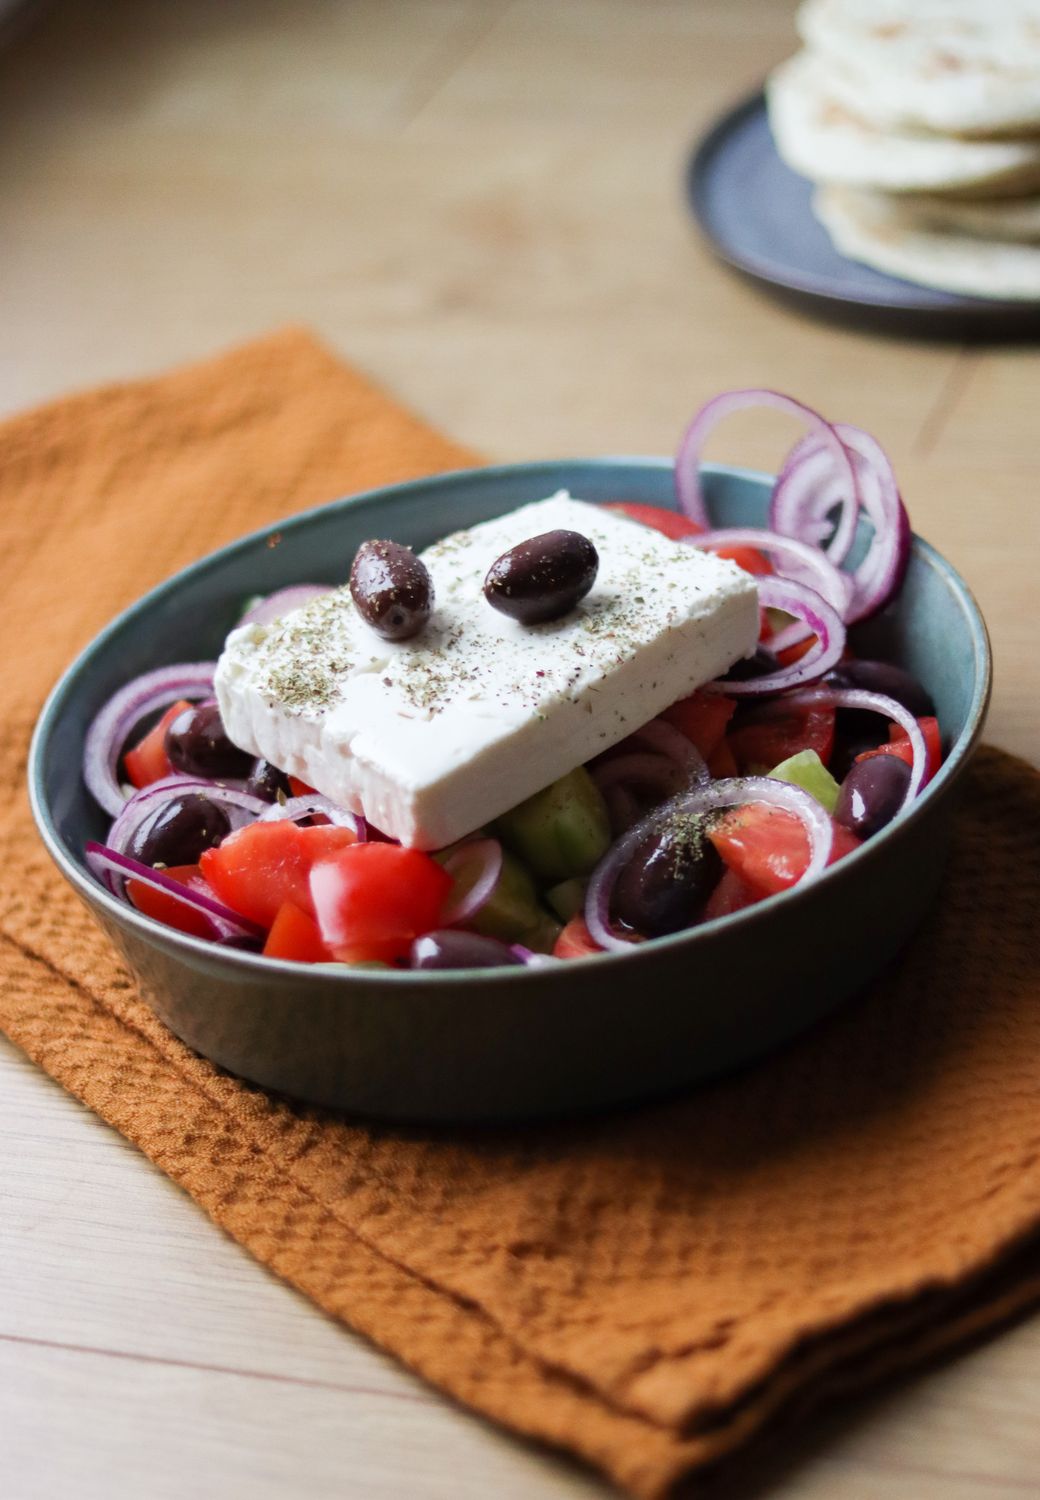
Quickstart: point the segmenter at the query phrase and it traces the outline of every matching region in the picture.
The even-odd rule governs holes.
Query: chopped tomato
[[[707,760],[719,744],[736,708],[736,700],[722,694],[710,693],[699,690],[664,710],[661,717],[684,734]]]
[[[726,865],[757,899],[787,889],[799,879],[808,865],[810,854],[809,836],[795,814],[761,803],[728,810],[709,830],[709,837]],[[834,823],[834,842],[829,865],[859,846],[859,840],[840,825]]]
[[[294,797],[313,795],[316,789],[310,786],[299,778],[289,774],[288,779],[291,792]]]
[[[755,903],[758,899],[733,870],[727,869],[706,903],[703,911],[702,920],[706,921],[735,913]]]
[[[818,638],[814,633],[804,639],[778,652],[777,657],[781,664],[785,666],[793,664],[805,656],[808,652],[817,642]]]
[[[579,914],[574,917],[564,926],[557,939],[553,948],[553,956],[563,959],[571,959],[593,955],[604,951],[592,938],[583,916]]]
[[[942,762],[942,747],[938,721],[934,716],[924,716],[917,720],[923,736],[926,748],[926,766],[923,784],[927,784],[937,772]],[[879,755],[893,755],[912,765],[913,755],[908,736],[901,726],[893,723],[890,727],[890,742],[862,753],[855,758],[860,761]]]
[[[684,515],[666,508],[635,502],[616,502],[605,505],[605,509],[625,514],[631,519],[677,540],[701,533],[704,529],[701,525]]]
[[[728,732],[727,739],[741,775],[766,773],[800,750],[815,750],[824,764],[828,764],[833,749],[835,730],[835,709],[822,704],[793,704],[782,699],[773,699],[746,710]]]
[[[213,938],[215,929],[212,923],[201,910],[179,900],[172,894],[131,879],[127,881],[126,892],[131,904],[144,914],[176,930],[201,938]],[[190,889],[195,889],[209,895],[214,894],[202,876],[198,865],[186,865],[166,868],[161,873]]]
[[[334,958],[331,949],[323,942],[317,923],[313,917],[291,901],[285,901],[279,909],[262,950],[265,956],[312,963],[330,961]]]
[[[711,548],[717,556],[731,560],[745,571],[753,575],[760,576],[772,574],[774,569],[768,558],[758,550],[745,545],[735,546]]]
[[[389,962],[406,958],[412,939],[436,927],[444,902],[454,883],[451,875],[424,852],[390,843],[374,842],[351,845],[316,863],[310,873],[311,902],[322,937],[337,958],[346,961],[377,959]]]
[[[201,870],[223,903],[269,929],[286,900],[310,912],[309,877],[313,864],[356,842],[353,830],[332,825],[323,825],[302,828],[288,820],[252,823],[228,835],[218,847],[204,851],[200,859]]]
[[[194,706],[186,699],[182,699],[170,706],[158,721],[133,748],[125,752],[123,758],[126,774],[131,783],[139,789],[172,774],[173,768],[166,754],[165,745],[166,729],[181,712]]]
[[[707,766],[711,776],[716,779],[735,777],[740,773],[727,738],[723,737],[715,748],[706,759]]]
[[[617,502],[606,505],[605,509],[617,511],[646,526],[659,531],[673,539],[680,540],[703,533],[704,527],[686,516],[665,508],[634,502]],[[757,550],[746,545],[713,549],[717,556],[732,560],[745,570],[756,575],[771,574],[774,570],[767,557]]]

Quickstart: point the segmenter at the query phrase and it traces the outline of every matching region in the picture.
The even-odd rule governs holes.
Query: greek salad
[[[942,735],[930,694],[902,665],[854,656],[847,629],[877,613],[899,592],[910,556],[911,531],[890,463],[873,437],[772,391],[738,391],[709,401],[686,430],[675,464],[677,511],[618,500],[602,509],[571,501],[551,515],[569,523],[521,537],[494,558],[461,613],[438,608],[456,587],[435,570],[452,548],[458,575],[462,532],[421,557],[393,539],[363,542],[342,588],[301,584],[249,603],[221,660],[159,668],[126,684],[101,709],[87,734],[83,770],[88,789],[113,820],[104,843],[87,844],[87,864],[109,891],[156,921],[198,938],[304,964],[425,969],[536,965],[626,950],[734,913],[809,881],[885,828],[923,789],[942,762]],[[345,690],[314,621],[328,625],[333,608],[370,642],[383,679],[367,667],[358,693],[408,692],[426,734],[440,709],[414,693],[417,664],[500,621],[532,682],[559,669],[560,632],[580,621],[591,639],[574,649],[596,661],[597,679],[574,673],[557,696],[566,709],[587,709],[600,739],[543,731],[556,748],[584,744],[580,761],[509,805],[471,799],[492,814],[464,828],[466,800],[451,803],[452,821],[394,824],[396,803],[330,796],[298,774],[301,762],[262,753],[263,731],[242,730],[231,708],[235,641],[243,650],[295,642],[306,672],[284,673],[280,700],[268,677],[259,689],[289,723],[320,724]],[[715,528],[701,487],[701,459],[707,437],[721,419],[750,405],[772,408],[798,418],[806,432],[790,451],[773,487],[767,528]],[[633,702],[624,671],[656,660],[675,673],[676,640],[693,641],[707,663],[713,646],[728,666],[639,723],[593,718],[594,692],[615,677],[620,704]],[[605,511],[625,524],[626,552],[665,547],[679,593],[661,597],[609,568]],[[714,616],[676,608],[692,551],[729,561],[711,577]],[[611,616],[591,610],[605,571],[615,583]],[[537,745],[545,694],[526,717],[523,747]],[[858,522],[865,516],[873,529],[867,550],[852,567]],[[467,703],[480,703],[479,671],[467,665]],[[412,827],[458,833],[435,848]]]

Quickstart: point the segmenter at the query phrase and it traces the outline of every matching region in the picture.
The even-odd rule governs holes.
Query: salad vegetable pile
[[[403,846],[269,762],[255,759],[229,741],[213,693],[214,662],[179,665],[148,672],[119,690],[97,716],[86,738],[84,776],[98,804],[114,818],[105,843],[87,844],[87,863],[109,890],[153,919],[199,938],[300,962],[426,969],[535,964],[620,950],[733,913],[814,878],[891,822],[920,792],[941,764],[943,742],[926,689],[898,664],[857,658],[848,648],[847,627],[876,614],[898,593],[910,557],[910,528],[889,461],[872,437],[771,391],[739,391],[710,401],[689,425],[676,460],[677,511],[616,501],[630,520],[727,557],[758,577],[761,631],[755,654],[460,843],[432,854]],[[700,460],[706,436],[726,414],[756,404],[797,416],[808,431],[789,453],[772,490],[768,528],[714,529],[701,489]],[[497,559],[484,583],[486,602],[524,624],[556,618],[574,607],[596,578],[596,548],[575,531],[534,537]],[[392,640],[422,632],[433,602],[422,562],[398,543],[371,541],[359,548],[349,583],[358,611],[372,628]],[[299,584],[253,604],[242,623],[271,621],[326,590]],[[847,567],[861,516],[871,522],[872,538],[857,567]]]

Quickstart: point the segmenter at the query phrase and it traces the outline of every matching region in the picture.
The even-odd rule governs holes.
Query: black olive
[[[611,916],[644,937],[655,937],[692,927],[723,872],[722,860],[707,836],[707,824],[702,816],[681,817],[660,831],[649,833],[623,868],[615,884],[611,900]]]
[[[397,641],[411,638],[422,630],[430,617],[434,600],[433,584],[426,566],[409,548],[388,540],[368,540],[359,547],[352,565],[349,583],[351,595],[362,618],[383,638]]]
[[[127,853],[144,864],[174,866],[195,864],[204,850],[219,844],[230,831],[230,821],[225,811],[202,793],[191,792],[167,801],[141,823],[129,841]]]
[[[279,794],[286,798],[292,797],[292,792],[287,774],[267,760],[260,758],[254,762],[244,789],[247,793],[272,804],[279,800]]]
[[[781,664],[777,656],[765,646],[758,645],[750,657],[743,658],[734,663],[721,680],[728,681],[741,681],[753,679],[779,671]]]
[[[492,607],[525,625],[541,623],[558,618],[570,611],[591,589],[598,572],[598,554],[592,542],[580,533],[560,529],[541,534],[520,543],[501,555],[488,570],[483,587],[485,597]]]
[[[881,694],[894,699],[916,717],[935,715],[935,705],[929,693],[911,673],[890,663],[869,659],[852,658],[835,666],[823,679],[824,684],[839,689],[853,689]],[[884,717],[871,710],[839,708],[836,714],[834,748],[830,763],[831,771],[839,781],[848,773],[859,754],[886,741],[889,728]]]
[[[226,734],[217,703],[211,700],[184,709],[167,728],[164,741],[167,756],[176,770],[209,778],[244,778],[249,775],[253,757],[233,744]]]
[[[834,814],[835,820],[861,839],[869,838],[889,823],[902,806],[911,775],[911,767],[901,758],[890,755],[875,755],[853,765],[842,783]]]
[[[414,969],[441,969],[482,968],[521,964],[521,960],[515,956],[505,944],[491,937],[452,929],[430,931],[412,943],[410,967]]]

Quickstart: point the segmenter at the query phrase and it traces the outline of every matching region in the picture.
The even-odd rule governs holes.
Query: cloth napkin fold
[[[117,957],[52,867],[32,827],[23,787],[27,739],[45,693],[64,664],[114,612],[171,571],[240,533],[345,492],[474,461],[301,333],[289,331],[153,381],[107,387],[8,421],[0,430],[0,587],[9,626],[0,779],[7,807],[0,864],[0,1027],[44,1069],[130,1139],[261,1262],[456,1398],[514,1430],[579,1454],[636,1496],[658,1497],[685,1474],[716,1462],[781,1414],[910,1365],[1002,1319],[1040,1295],[1040,979],[1035,932],[1040,881],[1040,775],[997,750],[981,751],[971,774],[941,903],[900,963],[867,994],[779,1056],[679,1100],[577,1122],[465,1131],[378,1128],[272,1098],[227,1076],[184,1048],[138,999]]]

